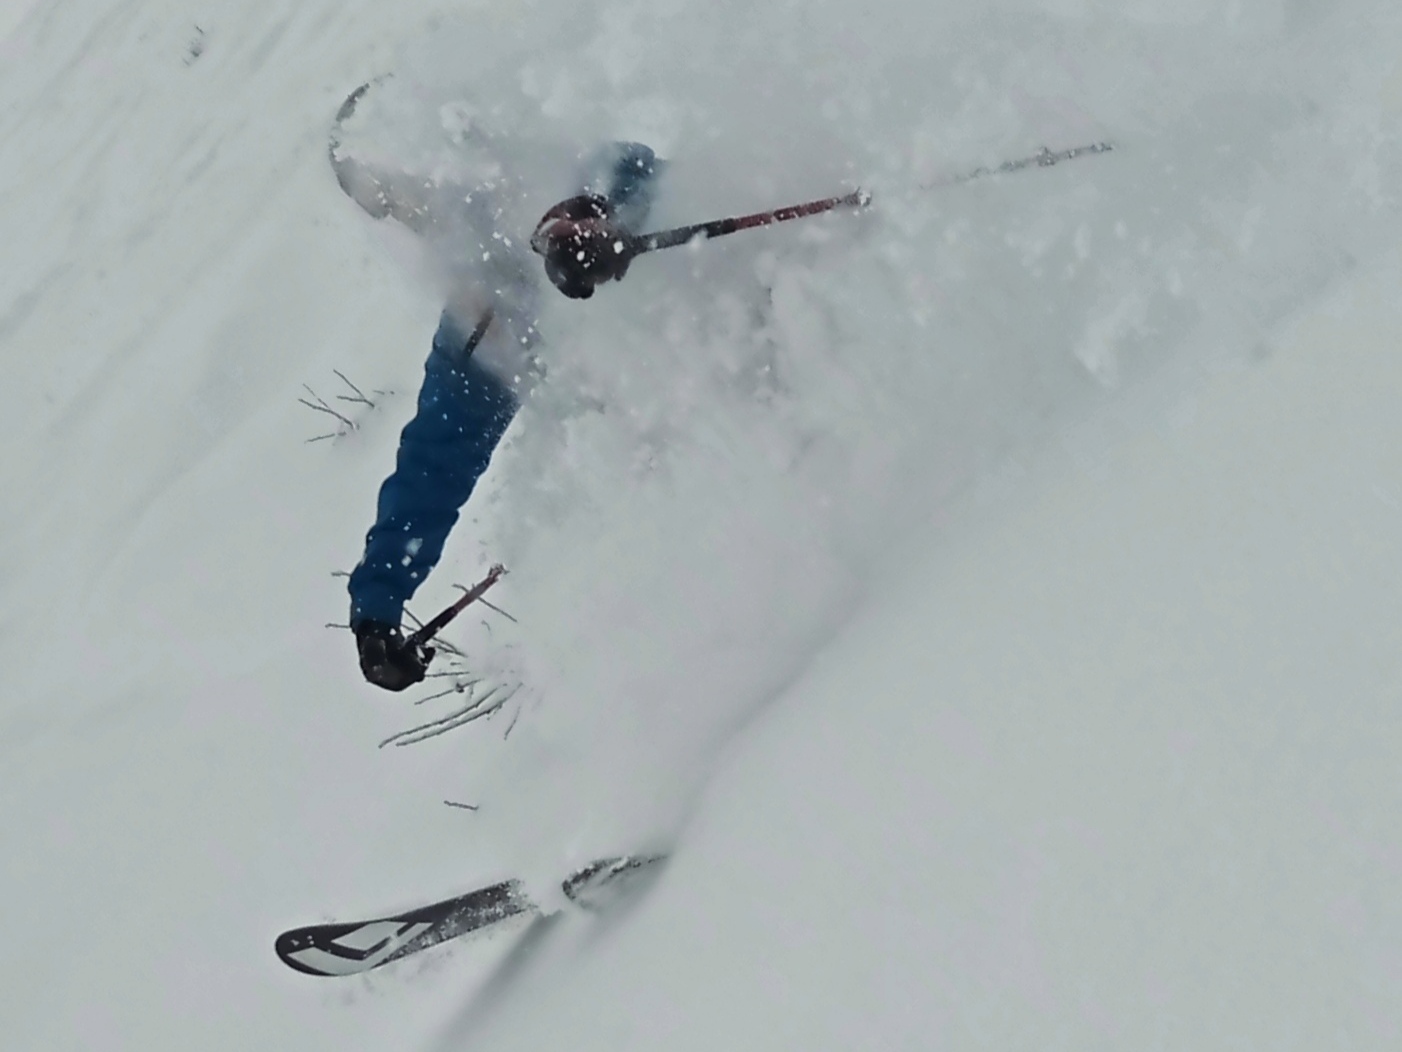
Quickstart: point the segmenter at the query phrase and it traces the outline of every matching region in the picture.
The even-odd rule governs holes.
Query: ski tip
[[[334,123],[338,124],[342,123],[354,114],[360,100],[372,85],[372,82],[365,82],[354,90],[344,99],[335,116]]]
[[[324,953],[317,945],[318,940],[312,929],[297,929],[281,933],[274,941],[274,951],[279,960],[285,965],[302,974],[319,977],[327,977],[338,973],[334,970],[329,970],[312,962]]]
[[[636,886],[637,878],[655,876],[669,857],[666,853],[618,856],[601,859],[575,872],[562,883],[562,890],[566,897],[578,907],[592,912],[603,908],[626,888]]]

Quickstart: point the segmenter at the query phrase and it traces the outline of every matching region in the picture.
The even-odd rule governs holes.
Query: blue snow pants
[[[446,311],[433,340],[414,417],[401,432],[395,470],[383,483],[379,492],[377,518],[367,535],[364,557],[350,576],[351,626],[370,620],[399,626],[404,605],[440,558],[445,541],[519,406],[512,387],[463,354],[469,336]]]

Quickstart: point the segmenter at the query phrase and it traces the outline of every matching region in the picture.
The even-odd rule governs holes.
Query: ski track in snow
[[[436,5],[75,0],[0,16],[1,348],[8,370],[0,553],[0,891],[14,908],[0,969],[7,1048],[720,1048],[1141,1047],[1246,1043],[1376,1047],[1402,1032],[1402,920],[1387,890],[1397,881],[1398,512],[1396,312],[1402,16],[1381,1],[1101,4],[1062,0],[987,5],[643,2]],[[343,199],[325,165],[325,128],[347,90],[386,70],[396,74],[365,101],[366,142],[439,178],[459,164],[444,126],[465,111],[523,143],[516,162],[546,203],[570,190],[563,159],[607,137],[647,140],[672,161],[653,222],[667,226],[868,187],[877,206],[650,256],[586,306],[552,297],[542,324],[548,380],[525,408],[415,610],[434,612],[498,558],[513,571],[493,595],[522,625],[483,613],[448,633],[473,659],[519,670],[529,688],[499,716],[410,749],[374,749],[388,734],[451,709],[378,694],[357,680],[340,577],[354,562],[436,323],[441,264]],[[277,972],[270,941],[281,926],[408,905],[513,873],[539,894],[591,857],[676,842],[679,856],[647,899],[603,922],[565,915],[519,938],[464,944],[347,983],[318,984]],[[1115,153],[941,190],[917,188],[983,165],[1105,138]],[[327,425],[296,398],[342,393],[334,369],[376,396],[344,438],[308,444]]]

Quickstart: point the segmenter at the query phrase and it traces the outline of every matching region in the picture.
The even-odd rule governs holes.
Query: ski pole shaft
[[[993,167],[982,166],[954,176],[946,177],[919,185],[921,190],[929,190],[959,186],[986,177],[1016,172],[1035,167],[1044,168],[1084,156],[1105,153],[1114,150],[1114,143],[1107,141],[1098,141],[1057,151],[1044,147],[1035,154],[1003,162]]]
[[[494,309],[488,308],[484,313],[474,330],[466,342],[462,354],[464,360],[471,357],[483,339],[494,318]]]
[[[709,239],[740,231],[819,214],[845,207],[864,208],[871,203],[871,194],[860,189],[847,194],[742,216],[725,218],[652,233],[639,238],[635,255],[685,244],[698,237]]]
[[[634,256],[687,243],[698,237],[708,239],[740,231],[819,214],[845,207],[860,209],[870,205],[873,197],[869,191],[859,189],[846,194],[748,215],[726,218],[664,230],[639,237],[631,250]],[[1084,156],[1110,152],[1115,146],[1106,140],[1054,151],[1044,147],[1035,154],[1004,162],[994,167],[981,167],[958,175],[922,185],[920,189],[928,190],[959,185],[994,175],[1011,173],[1034,167],[1048,167]]]
[[[479,598],[497,582],[506,572],[502,565],[498,564],[492,567],[484,579],[465,592],[463,596],[425,624],[408,638],[406,645],[413,647],[423,646],[463,611],[466,607]]]

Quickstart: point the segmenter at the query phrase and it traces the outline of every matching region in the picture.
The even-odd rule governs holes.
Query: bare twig
[[[455,693],[460,694],[467,693],[480,682],[481,678],[476,679],[460,680],[440,692],[418,699],[414,702],[415,706]],[[459,676],[458,672],[452,672],[448,675]]]
[[[442,639],[435,639],[434,644],[435,648],[443,652],[465,661],[466,656],[465,652],[455,645]]]
[[[519,686],[508,688],[497,685],[461,709],[444,717],[398,733],[387,738],[379,744],[381,749],[390,744],[401,746],[411,745],[448,732],[466,724],[491,715],[500,710],[519,691]]]
[[[303,384],[304,389],[311,395],[315,402],[302,398],[298,398],[299,403],[311,409],[331,415],[341,422],[347,428],[353,430],[358,426],[350,419],[327,404],[309,385]]]
[[[517,723],[521,715],[524,704],[518,704],[515,712],[503,735],[503,741],[507,740]]]
[[[508,620],[519,625],[519,620],[503,609],[486,600],[479,597],[478,601],[490,609],[504,617]]]
[[[513,623],[520,624],[519,620],[508,612],[479,595],[475,601],[485,606],[504,617]],[[471,590],[470,586],[466,586],[459,584],[454,584],[454,587],[465,593]]]
[[[442,801],[446,806],[475,812],[480,809],[478,805],[474,805],[447,800]]]
[[[374,409],[375,403],[366,397],[364,393],[353,383],[338,369],[333,369],[333,373],[345,383],[354,393],[354,397],[343,395],[336,396],[341,400],[351,402],[359,402]]]
[[[454,683],[447,688],[438,692],[416,700],[413,705],[421,705],[453,693],[463,693],[465,689]]]
[[[308,443],[340,438],[352,431],[359,430],[359,425],[353,419],[334,408],[310,386],[304,383],[303,387],[311,398],[298,398],[299,403],[313,410],[333,416],[340,423],[340,430],[316,436],[307,440]],[[376,408],[376,402],[369,397],[339,369],[332,369],[335,376],[354,394],[337,394],[334,399],[344,402],[364,405],[371,409]],[[394,392],[375,390],[374,394],[386,396]]]

